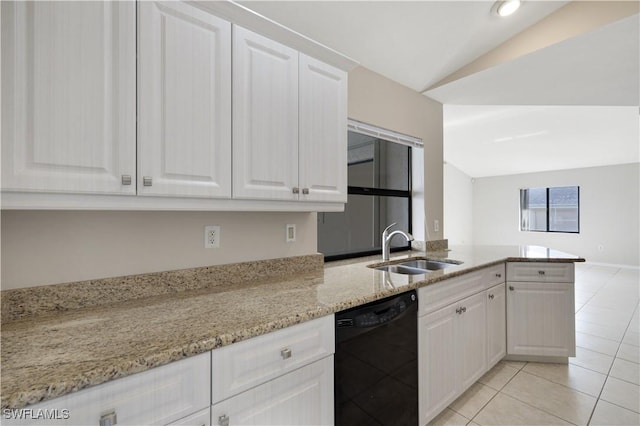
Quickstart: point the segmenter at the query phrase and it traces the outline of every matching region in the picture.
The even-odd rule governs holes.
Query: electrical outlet
[[[295,224],[287,224],[286,227],[286,242],[295,242],[296,238],[296,228]]]
[[[205,226],[204,241],[204,248],[220,248],[221,231],[221,227],[217,225],[212,226]]]

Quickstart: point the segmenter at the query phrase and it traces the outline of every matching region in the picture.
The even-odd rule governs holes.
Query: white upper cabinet
[[[299,86],[300,90],[299,107],[299,182],[302,200],[341,202],[347,202],[347,73],[300,53],[300,63]]]
[[[196,197],[231,197],[231,24],[184,2],[138,2],[138,185],[138,194]]]
[[[298,51],[238,26],[234,26],[233,51],[233,194],[233,198],[297,200],[298,196],[294,192],[298,179]]]
[[[135,2],[6,2],[2,1],[2,190],[113,194],[135,194],[135,137],[136,72],[135,63]]]

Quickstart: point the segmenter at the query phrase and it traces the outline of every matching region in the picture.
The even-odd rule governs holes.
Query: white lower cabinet
[[[504,264],[500,264],[454,278],[419,289],[418,345],[419,349],[419,417],[421,426],[428,423],[472,385],[505,355],[506,336],[505,329]]]
[[[496,365],[506,354],[506,303],[505,284],[503,283],[493,287],[486,291],[487,297],[487,354],[488,370]]]
[[[211,426],[211,411],[209,406],[207,408],[198,412],[180,419],[167,426]]]
[[[486,352],[486,307],[484,291],[450,305],[437,311],[419,318],[419,356],[420,424],[425,424],[445,408],[480,377],[485,373],[487,367]]]
[[[230,425],[327,425],[332,424],[334,419],[333,402],[333,356],[329,356],[232,397],[212,406],[212,424],[221,426]]]
[[[575,324],[574,263],[521,263],[509,262],[507,266],[506,312],[507,316],[507,354],[511,357],[548,357],[565,358],[575,356]]]
[[[334,315],[309,321],[212,351],[212,424],[217,425],[317,425],[332,424],[334,419],[333,402],[333,355],[335,351]]]
[[[117,380],[76,392],[39,404],[27,407],[34,416],[42,415],[36,419],[32,417],[20,420],[8,419],[4,411],[2,421],[2,425],[101,425],[101,419],[105,419],[115,425],[165,425],[208,408],[210,401],[210,352],[202,354]],[[24,411],[22,416],[30,416]]]

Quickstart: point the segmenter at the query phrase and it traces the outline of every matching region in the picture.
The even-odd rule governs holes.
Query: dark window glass
[[[318,249],[329,260],[380,253],[381,249],[381,235],[384,228],[393,223],[397,223],[395,228],[411,232],[411,216],[410,147],[350,131],[348,141],[348,200],[343,213],[318,213]],[[409,244],[403,239],[398,237],[392,240],[391,247],[398,249],[409,249]]]
[[[522,231],[579,233],[579,186],[566,187],[534,188],[520,190],[520,218]]]

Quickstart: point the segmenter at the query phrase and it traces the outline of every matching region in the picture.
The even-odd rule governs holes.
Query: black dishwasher
[[[417,295],[416,290],[404,293],[340,312],[335,315],[336,348],[335,357],[335,424],[344,426],[367,425],[409,425],[414,426],[418,424],[417,307]]]

